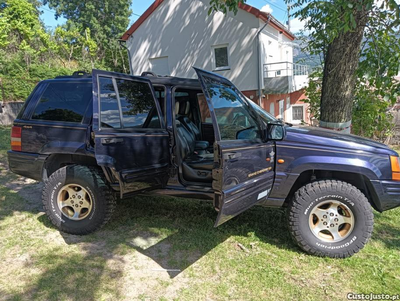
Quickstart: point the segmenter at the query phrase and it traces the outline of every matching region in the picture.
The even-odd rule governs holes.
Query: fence
[[[16,117],[24,104],[24,102],[6,102],[1,104],[0,115],[0,125],[8,126],[12,125],[13,122]]]

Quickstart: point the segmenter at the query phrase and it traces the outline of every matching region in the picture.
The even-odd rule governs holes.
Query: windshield
[[[277,119],[263,109],[251,100],[246,97],[247,100],[250,105],[254,108],[257,113],[265,123],[277,122]]]

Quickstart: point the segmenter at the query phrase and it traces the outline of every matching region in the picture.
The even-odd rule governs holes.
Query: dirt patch
[[[53,251],[52,256],[58,257],[58,252],[84,257],[81,265],[85,266],[85,261],[94,258],[104,261],[104,265],[99,268],[94,266],[90,268],[90,273],[96,273],[101,281],[107,284],[112,291],[117,292],[119,299],[130,300],[145,298],[157,299],[163,297],[169,300],[177,297],[180,290],[188,285],[189,279],[185,273],[173,267],[168,268],[168,261],[171,245],[163,241],[166,237],[147,232],[136,232],[129,236],[130,240],[122,241],[110,246],[110,238],[117,234],[113,231],[103,230],[93,237],[69,235],[49,228],[50,231],[36,233],[31,226],[27,226],[24,232],[33,241],[39,240],[43,242],[41,246],[29,248],[21,256],[19,250],[9,250],[1,257],[3,263],[0,268],[0,274],[4,277],[13,277],[20,284],[9,286],[0,298],[11,299],[10,291],[25,291],[24,297],[35,296],[39,288],[34,284],[39,278],[43,283],[47,280],[49,272],[39,268],[35,259],[40,252],[39,258],[45,254],[46,248]],[[39,220],[45,219],[42,212],[41,196],[43,184],[36,181],[15,175],[10,172],[3,156],[0,160],[0,184],[17,194],[25,200],[24,210],[35,213],[34,220],[29,223],[35,223]],[[126,251],[122,256],[117,250],[120,245],[124,245]]]

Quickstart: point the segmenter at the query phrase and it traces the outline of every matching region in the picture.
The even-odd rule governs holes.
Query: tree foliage
[[[246,0],[210,0],[210,6],[209,13],[210,15],[212,11],[221,11],[226,14],[229,11],[231,11],[236,14],[238,10],[239,3],[246,3]]]
[[[365,136],[382,138],[390,132],[391,116],[388,112],[388,108],[393,105],[398,96],[398,83],[392,79],[399,72],[400,46],[400,6],[396,0],[328,0],[324,1],[302,0],[285,0],[291,7],[295,17],[305,22],[305,29],[302,34],[307,36],[307,42],[304,50],[312,55],[319,55],[325,68],[323,73],[319,72],[310,75],[310,84],[307,90],[308,101],[311,105],[311,114],[318,119],[322,116],[325,122],[345,122],[352,118],[354,132]],[[213,10],[236,12],[240,1],[211,0],[210,4]]]
[[[298,9],[295,14],[300,20],[305,21],[305,27],[304,31],[308,33],[308,42],[306,46],[307,53],[321,55],[322,54],[324,60],[327,54],[328,46],[341,34],[354,31],[358,25],[355,20],[355,14],[359,11],[365,9],[366,21],[363,32],[363,38],[360,53],[360,61],[357,70],[357,74],[358,80],[365,83],[368,82],[370,86],[374,87],[374,94],[382,96],[388,101],[396,101],[396,95],[391,92],[396,90],[395,83],[392,79],[399,72],[400,44],[399,26],[400,24],[400,5],[394,0],[383,0],[379,1],[369,0],[358,1],[346,0],[315,1],[307,0],[289,0],[288,2],[292,4],[293,9]]]
[[[88,0],[84,1],[80,0],[43,0],[44,4],[47,4],[56,11],[56,18],[61,16],[67,19],[70,26],[76,29],[84,37],[88,28],[92,36],[97,45],[97,58],[103,65],[112,66],[114,70],[125,71],[122,65],[126,55],[121,57],[119,52],[120,50],[117,40],[125,31],[129,24],[129,18],[132,12],[130,8],[131,0]]]
[[[70,74],[74,71],[81,70],[90,72],[91,68],[98,68],[126,72],[126,53],[120,50],[117,40],[128,25],[129,9],[130,0],[122,1],[95,1],[101,3],[96,5],[89,1],[75,2],[77,9],[85,9],[85,12],[78,12],[73,16],[72,12],[63,16],[69,17],[66,23],[52,30],[46,30],[40,19],[40,2],[36,0],[9,0],[0,3],[0,76],[4,90],[5,100],[22,100],[26,98],[40,80]],[[63,6],[72,7],[71,2],[54,1],[54,5],[59,5],[57,13],[61,14]],[[89,17],[87,9],[93,10],[93,12]],[[0,90],[0,101],[3,94]],[[101,12],[96,11],[98,8]]]
[[[397,101],[399,83],[392,78],[399,72],[400,42],[399,28],[400,22],[400,6],[393,0],[374,1],[370,0],[363,1],[341,0],[335,0],[319,2],[304,0],[294,1],[294,6],[300,8],[295,15],[306,23],[305,30],[308,34],[308,40],[306,51],[314,55],[321,55],[326,68],[326,62],[330,47],[343,35],[354,32],[358,26],[354,16],[362,9],[365,15],[365,23],[362,27],[362,39],[359,44],[357,67],[351,77],[354,81],[354,87],[348,105],[349,110],[347,114],[353,122],[352,131],[356,134],[383,140],[388,136],[393,128],[392,117],[388,109]],[[314,111],[322,103],[317,101],[318,97],[324,101],[322,93],[316,90],[315,84],[311,82],[307,90],[310,104]],[[334,89],[336,86],[322,82],[326,89]],[[333,62],[333,69],[340,68],[341,61]],[[325,110],[325,119],[334,112]],[[322,77],[314,76],[311,80],[321,81]],[[325,101],[331,101],[333,107],[337,100],[332,98]],[[325,70],[325,77],[332,75],[329,70]],[[323,105],[317,114],[324,112]],[[336,78],[337,81],[343,81],[343,78]],[[333,122],[342,122],[347,120],[337,120]],[[337,105],[337,110],[342,110]],[[354,41],[348,41],[349,45]]]

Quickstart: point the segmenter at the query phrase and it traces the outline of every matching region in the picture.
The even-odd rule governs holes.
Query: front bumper
[[[400,206],[400,181],[393,181],[387,180],[389,181],[379,180],[373,180],[371,182],[374,188],[376,195],[374,200],[378,210],[380,211],[384,211],[395,208]]]
[[[39,181],[42,181],[42,172],[45,158],[38,154],[26,153],[22,152],[8,151],[8,161],[10,170],[15,173],[19,175]]]

